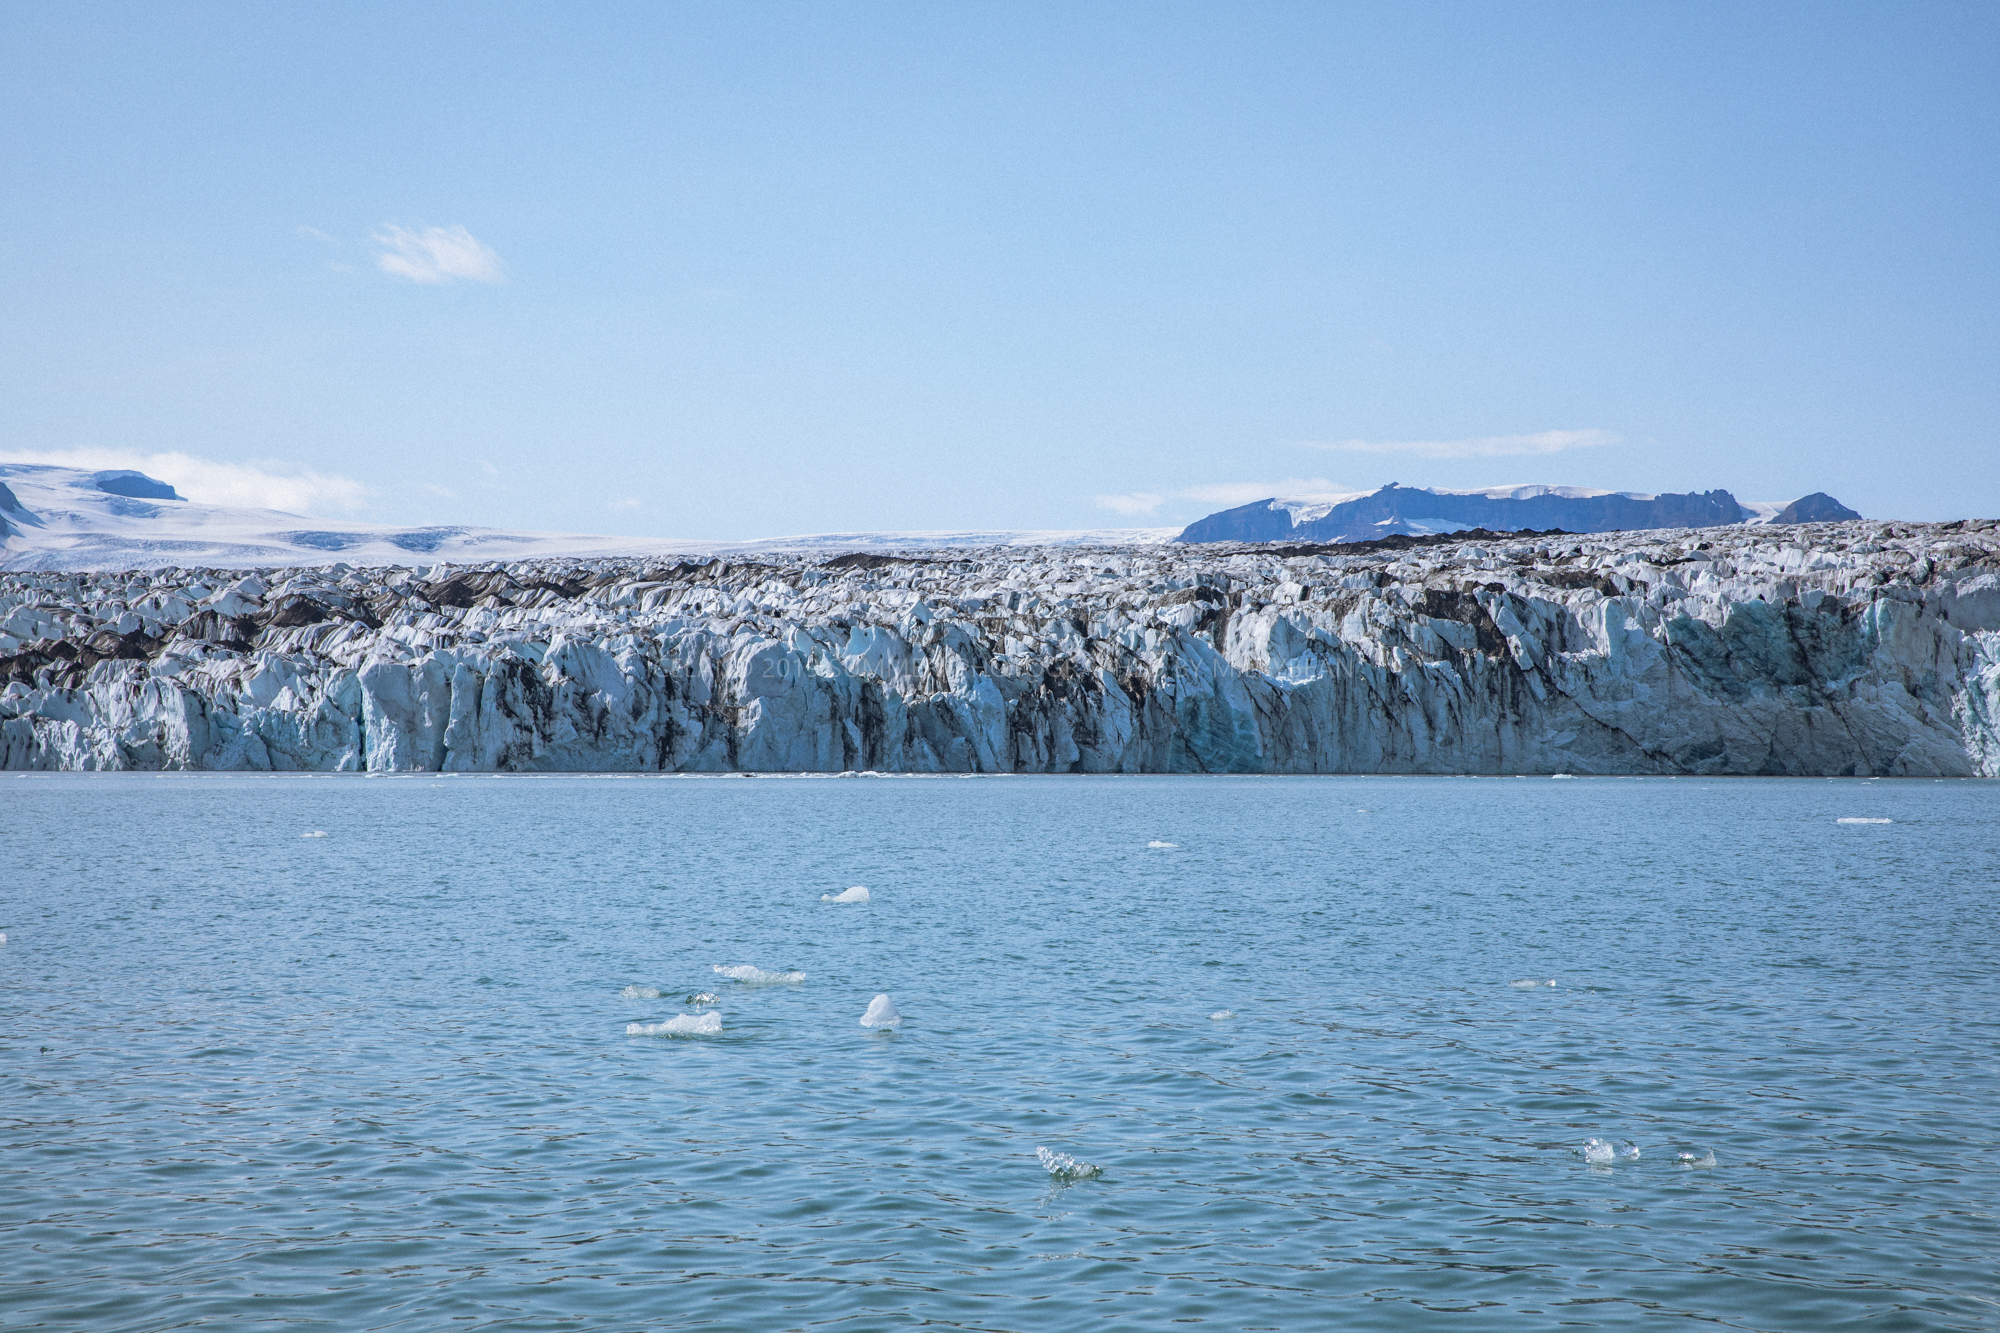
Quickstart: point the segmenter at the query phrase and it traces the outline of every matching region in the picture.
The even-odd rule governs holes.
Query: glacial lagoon
[[[1178,1321],[1224,1329],[1991,1329],[2000,1318],[2000,923],[2000,785],[1975,781],[1608,778],[283,776],[35,773],[0,778],[0,1326],[96,1329],[1155,1329]]]

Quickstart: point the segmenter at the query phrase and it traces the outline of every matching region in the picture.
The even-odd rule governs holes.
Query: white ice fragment
[[[686,996],[684,1002],[693,1005],[715,1005],[720,1003],[720,998],[712,992],[700,992]]]
[[[1620,1142],[1618,1150],[1618,1156],[1629,1159],[1638,1159],[1641,1155],[1641,1151],[1638,1145],[1628,1140]]]
[[[1569,773],[1556,773],[1551,775],[1552,780],[1573,780],[1576,775]]]
[[[1228,1009],[1221,1009],[1210,1014],[1209,1017],[1212,1021],[1225,1021],[1236,1016],[1233,1011]]]
[[[1884,825],[1893,823],[1893,819],[1885,818],[1855,817],[1842,817],[1835,820],[1836,824],[1849,825],[1870,825],[1879,824]]]
[[[7,936],[5,932],[0,932],[0,945],[7,943]]]
[[[1713,1150],[1709,1149],[1699,1156],[1691,1151],[1679,1151],[1676,1155],[1678,1163],[1683,1167],[1694,1168],[1715,1167],[1718,1163]]]
[[[716,1035],[722,1031],[722,1018],[718,1012],[709,1012],[699,1015],[682,1014],[657,1024],[629,1023],[626,1030],[628,1035],[651,1036]]]
[[[798,984],[805,979],[806,973],[798,971],[769,972],[750,965],[740,965],[732,966],[714,965],[712,971],[748,985],[758,986],[782,984]]]
[[[1544,986],[1553,987],[1557,984],[1555,980],[1551,979],[1544,981],[1540,981],[1533,979],[1519,979],[1510,982],[1509,986],[1513,988],[1528,989],[1537,989]]]
[[[844,903],[867,903],[871,901],[870,890],[863,886],[854,886],[836,895],[822,895],[821,902]]]
[[[1593,1164],[1608,1164],[1615,1160],[1616,1150],[1609,1141],[1598,1137],[1593,1137],[1587,1140],[1582,1151],[1586,1161]]]
[[[1072,1181],[1096,1178],[1101,1175],[1101,1169],[1093,1164],[1080,1161],[1069,1154],[1038,1146],[1035,1152],[1041,1164],[1051,1177],[1059,1181]]]
[[[1152,840],[1147,843],[1148,849],[1169,849],[1178,848],[1179,844],[1173,842],[1157,840]]]
[[[330,835],[324,831],[315,830],[303,833],[299,836],[303,839],[325,838]]]
[[[859,1025],[870,1028],[892,1028],[900,1025],[903,1020],[887,993],[876,995],[859,1021]]]
[[[661,998],[662,992],[654,987],[632,984],[628,984],[619,993],[619,998],[630,1000],[655,1000]]]

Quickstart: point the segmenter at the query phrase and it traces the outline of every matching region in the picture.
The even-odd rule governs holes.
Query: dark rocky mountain
[[[1863,517],[1857,512],[1848,508],[1832,497],[1822,492],[1816,492],[1791,502],[1770,521],[1782,524],[1857,520]]]
[[[1174,540],[1184,543],[1286,541],[1345,543],[1397,535],[1425,535],[1481,528],[1502,531],[1558,529],[1576,533],[1717,526],[1752,521],[1758,516],[1727,491],[1649,495],[1536,486],[1468,492],[1407,488],[1392,483],[1373,493],[1320,509],[1269,499],[1216,513],[1191,524]],[[1817,494],[1796,501],[1772,522],[1801,522],[1860,517],[1828,496]]]

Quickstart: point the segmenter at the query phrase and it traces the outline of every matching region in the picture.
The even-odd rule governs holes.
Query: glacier
[[[160,568],[121,572],[17,570],[0,574],[0,767],[16,770],[270,770],[338,772],[1499,773],[2000,776],[2000,524],[1860,521],[1576,534],[1476,534],[1343,545],[1000,546],[879,553],[765,552],[716,558],[568,557],[408,567]]]
[[[692,539],[626,537],[458,526],[405,527],[299,515],[275,510],[201,503],[179,495],[172,486],[133,470],[93,471],[42,464],[0,463],[0,569],[87,570],[195,567],[253,569],[330,564],[427,566],[444,561],[520,560],[556,556],[625,556],[671,558],[687,554],[740,555],[766,551],[835,553],[858,549],[888,551],[956,546],[1043,546],[1153,544],[1173,539],[1175,528],[821,533],[732,542]]]

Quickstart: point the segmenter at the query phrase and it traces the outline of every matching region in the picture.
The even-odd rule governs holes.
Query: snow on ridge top
[[[1337,505],[1363,498],[1372,493],[1371,491],[1317,493],[1307,496],[1274,498],[1270,502],[1270,508],[1275,511],[1289,512],[1294,527],[1325,517]]]
[[[1658,498],[1656,494],[1569,486],[1557,486],[1542,484],[1520,484],[1516,485],[1469,489],[1451,489],[1436,487],[1408,488],[1426,490],[1433,494],[1444,495],[1482,496],[1493,499],[1526,499],[1547,496],[1570,499],[1594,498],[1615,495],[1639,501],[1652,501]]]

